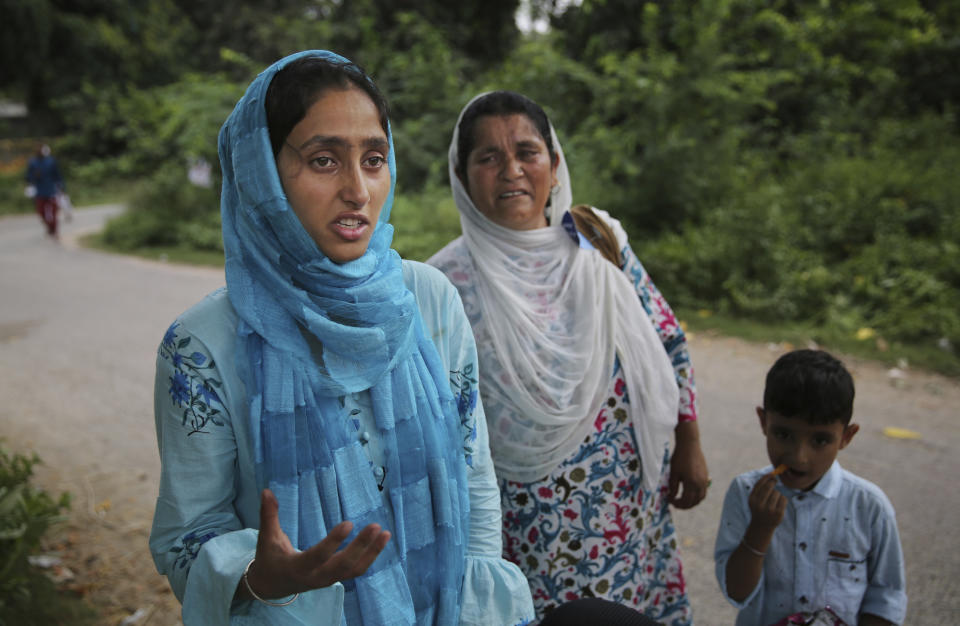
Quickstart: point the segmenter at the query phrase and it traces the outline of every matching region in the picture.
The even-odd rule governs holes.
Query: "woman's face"
[[[473,147],[467,158],[465,170],[467,191],[478,210],[494,223],[516,230],[530,230],[547,226],[545,211],[551,188],[556,182],[557,162],[551,162],[546,143],[530,119],[525,114],[512,114],[501,116],[483,116],[476,120]]]
[[[341,263],[357,259],[365,253],[391,185],[387,159],[389,150],[388,139],[380,124],[378,110],[367,94],[357,88],[328,89],[313,103],[302,120],[292,129],[277,156],[277,167],[282,185],[292,209],[322,252],[333,261]]]

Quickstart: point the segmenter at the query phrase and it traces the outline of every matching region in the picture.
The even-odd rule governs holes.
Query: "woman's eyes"
[[[323,168],[327,168],[331,166],[334,162],[332,158],[328,156],[316,156],[310,159],[310,163],[318,167]]]
[[[523,149],[516,153],[517,159],[526,162],[535,160],[541,155],[541,151],[532,149]],[[492,153],[489,153],[484,155],[477,157],[475,163],[483,165],[491,165],[498,164],[502,159],[501,155]]]
[[[337,161],[332,157],[324,155],[319,155],[311,158],[309,161],[312,165],[320,169],[329,169],[337,166]],[[386,158],[382,155],[379,154],[366,157],[360,165],[367,168],[379,169],[385,166],[387,162]]]

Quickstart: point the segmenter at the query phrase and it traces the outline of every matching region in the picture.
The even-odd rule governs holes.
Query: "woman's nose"
[[[511,179],[519,177],[523,175],[522,163],[517,158],[507,158],[504,163],[504,166],[500,175],[507,179]]]
[[[370,199],[370,195],[367,182],[359,165],[349,168],[345,168],[342,175],[342,185],[340,191],[341,198],[346,202],[354,205],[359,208],[365,206]]]

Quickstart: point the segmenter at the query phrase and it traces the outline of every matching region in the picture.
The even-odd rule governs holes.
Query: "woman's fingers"
[[[343,565],[351,575],[350,577],[358,576],[364,573],[376,559],[385,547],[390,537],[390,533],[381,529],[377,524],[371,524],[364,529],[344,551],[343,557],[344,561]]]
[[[270,489],[264,489],[261,493],[260,520],[260,531],[262,535],[265,531],[270,532],[279,528],[278,507],[278,503],[274,495]]]
[[[698,484],[699,481],[692,480],[684,477],[679,477],[678,482],[683,488],[676,490],[680,492],[679,498],[675,495],[670,501],[671,505],[679,509],[689,509],[696,505],[706,497],[706,484]]]
[[[341,548],[342,543],[348,538],[353,529],[353,523],[345,521],[332,528],[323,540],[303,552],[297,552],[280,526],[277,499],[269,489],[264,489],[261,495],[260,526],[256,552],[256,563],[250,570],[252,586],[254,582],[252,575],[256,572],[257,591],[272,597],[304,590],[326,587],[336,582],[358,576],[364,573],[376,559],[389,541],[391,534],[376,524],[371,524],[361,530],[347,546]]]
[[[344,521],[333,528],[323,540],[303,552],[305,559],[314,566],[328,561],[337,551],[342,543],[349,535],[354,525],[348,521]]]
[[[381,529],[376,523],[366,526],[344,549],[336,550],[353,526],[343,526],[349,522],[344,522],[336,527],[327,538],[297,557],[303,564],[305,570],[309,572],[310,586],[314,588],[326,587],[336,582],[356,577],[364,573],[384,549],[390,538],[390,533]]]
[[[677,497],[680,492],[680,486],[681,480],[679,474],[679,472],[671,471],[669,475],[668,484],[668,501],[674,506],[678,506],[677,503],[678,499]]]
[[[671,459],[668,495],[668,500],[672,506],[681,509],[688,509],[694,507],[706,497],[709,478],[706,462],[699,444],[695,423],[685,423],[677,427],[677,446]]]
[[[265,488],[261,493],[260,522],[254,562],[247,573],[247,583],[260,597],[273,598],[288,595],[301,589],[289,574],[291,560],[297,553],[289,539],[283,531],[279,523],[278,502],[271,490]]]
[[[256,554],[257,558],[262,558],[267,555],[261,553],[265,550],[282,554],[293,553],[293,547],[281,528],[279,521],[279,505],[277,499],[270,489],[264,489],[261,493],[260,522]]]

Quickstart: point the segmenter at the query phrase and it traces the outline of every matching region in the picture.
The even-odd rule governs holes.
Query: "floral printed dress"
[[[630,401],[618,363],[609,381],[606,405],[592,418],[594,427],[579,449],[542,480],[524,483],[500,479],[503,516],[504,557],[522,567],[530,585],[539,619],[564,602],[587,597],[600,597],[632,607],[661,623],[679,626],[692,623],[692,612],[686,593],[676,534],[667,502],[669,451],[664,452],[663,469],[656,492],[644,491],[638,443],[626,409]],[[685,337],[674,314],[625,240],[622,244],[623,270],[631,280],[673,364],[680,393],[678,422],[696,420],[695,384]],[[486,335],[485,326],[473,281],[472,258],[460,238],[444,248],[428,262],[439,267],[458,288],[482,353]],[[486,406],[491,430],[495,427],[496,406]],[[590,247],[580,238],[581,247]]]
[[[585,597],[600,597],[636,608],[664,624],[690,624],[691,616],[678,550],[678,543],[667,500],[667,480],[668,454],[664,459],[665,470],[656,493],[643,490],[637,442],[624,406],[629,402],[622,377],[616,375],[610,385],[609,399],[594,419],[594,428],[578,451],[544,479],[528,483],[500,480],[504,518],[504,557],[522,567],[530,584],[537,614],[542,617],[561,603]]]

